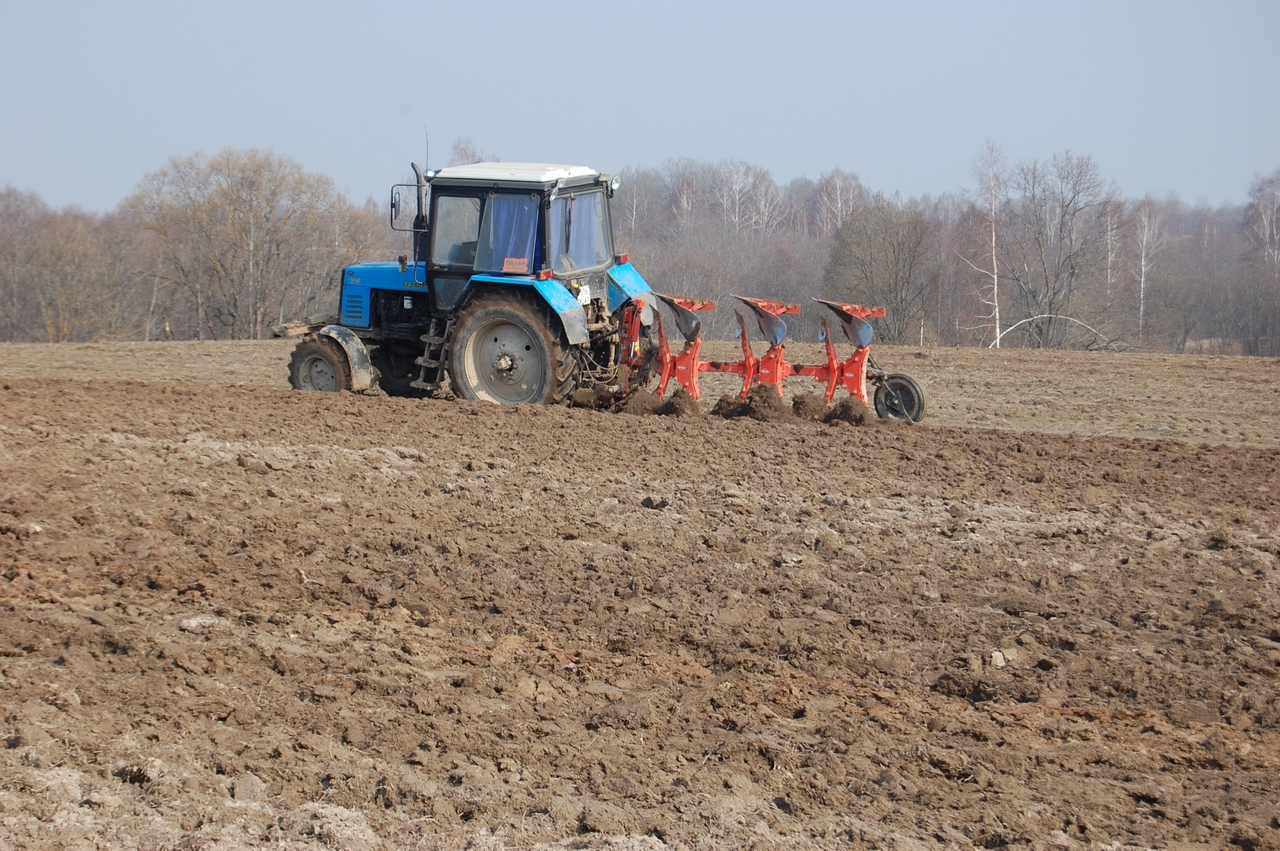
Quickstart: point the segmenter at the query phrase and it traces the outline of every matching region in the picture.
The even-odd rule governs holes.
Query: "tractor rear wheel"
[[[494,294],[478,298],[462,310],[456,323],[448,365],[453,392],[462,399],[509,404],[553,404],[566,401],[577,386],[579,363],[567,340],[558,320],[544,307],[513,295]]]
[[[338,344],[326,337],[307,337],[296,347],[291,357],[289,375],[291,387],[298,390],[324,392],[350,391],[352,386],[351,371],[345,355]]]
[[[889,374],[878,386],[874,395],[874,406],[878,417],[883,419],[890,418],[911,423],[918,423],[923,419],[925,411],[924,395],[917,383],[908,376],[901,374]]]

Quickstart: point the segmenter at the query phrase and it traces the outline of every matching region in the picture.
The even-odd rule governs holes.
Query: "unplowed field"
[[[721,418],[708,412],[730,383],[706,380],[703,401],[669,416],[290,392],[284,378],[290,343],[0,346],[0,848],[525,848],[544,843],[593,848],[1280,848],[1280,362],[1226,358],[879,348],[879,361],[924,385],[929,413],[920,427],[779,416]],[[792,347],[793,360],[819,360],[817,348]],[[817,387],[792,378],[789,395]]]

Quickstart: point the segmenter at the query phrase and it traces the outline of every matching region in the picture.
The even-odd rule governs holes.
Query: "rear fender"
[[[628,301],[652,292],[647,282],[631,264],[627,262],[616,265],[610,269],[608,274],[609,280],[608,305],[610,312],[615,312]],[[648,298],[645,303],[652,304],[652,298]]]
[[[372,367],[368,351],[361,339],[346,327],[339,325],[327,325],[316,331],[317,336],[326,336],[338,343],[346,354],[351,374],[351,389],[356,392],[368,390],[372,386],[373,378]]]
[[[471,288],[478,284],[484,287],[497,286],[533,290],[552,310],[559,318],[569,343],[573,345],[587,344],[590,338],[588,330],[585,310],[565,287],[555,280],[538,280],[531,278],[520,278],[476,275],[471,278]]]

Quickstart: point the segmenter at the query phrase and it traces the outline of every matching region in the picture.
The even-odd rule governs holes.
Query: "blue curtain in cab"
[[[538,201],[532,195],[497,194],[489,198],[485,218],[488,234],[481,234],[482,254],[477,259],[476,267],[478,271],[533,273],[537,270],[535,254],[537,239]]]

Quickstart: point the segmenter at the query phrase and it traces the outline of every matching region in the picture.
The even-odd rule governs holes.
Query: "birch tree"
[[[1245,234],[1263,259],[1264,263],[1278,283],[1280,283],[1280,168],[1269,176],[1256,178],[1250,186],[1249,203],[1245,211]]]
[[[837,168],[821,176],[817,183],[812,197],[814,209],[813,218],[817,226],[820,236],[828,236],[835,233],[860,202],[864,200],[866,194],[859,179],[855,174]]]
[[[1155,258],[1165,243],[1167,232],[1165,220],[1153,202],[1146,200],[1139,205],[1134,215],[1134,237],[1136,256],[1136,263],[1134,273],[1138,283],[1138,325],[1137,332],[1139,343],[1143,341],[1146,328],[1148,287]]]
[[[987,317],[994,325],[994,337],[990,345],[1000,349],[1003,334],[1001,318],[1000,291],[999,225],[1002,206],[1006,203],[1006,181],[1002,151],[989,139],[973,170],[978,180],[980,197],[988,237],[985,255],[985,263],[981,266],[965,259],[968,264],[986,278],[988,283],[979,290],[979,299],[989,310]]]

